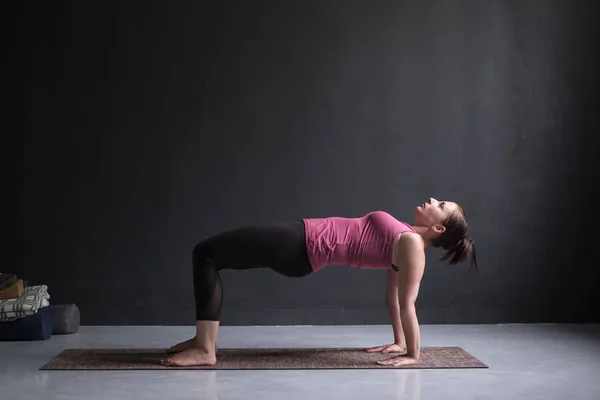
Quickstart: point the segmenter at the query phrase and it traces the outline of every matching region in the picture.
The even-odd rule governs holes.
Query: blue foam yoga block
[[[0,322],[0,341],[28,341],[47,340],[52,336],[52,332],[54,328],[54,323],[52,313],[50,307],[42,307],[37,313],[12,321]]]

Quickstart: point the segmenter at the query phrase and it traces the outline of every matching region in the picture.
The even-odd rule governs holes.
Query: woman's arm
[[[386,303],[388,314],[390,318],[393,330],[394,340],[394,344],[398,345],[403,349],[406,345],[400,314],[399,298],[398,293],[398,272],[388,268],[386,276],[387,283],[386,284],[387,289],[386,292]]]
[[[393,265],[398,268],[397,276],[398,278],[398,301],[400,312],[401,322],[406,342],[407,350],[406,355],[379,362],[384,365],[399,365],[418,362],[420,355],[420,335],[418,321],[415,308],[415,304],[418,294],[421,280],[424,272],[425,259],[423,243],[419,235],[410,233],[403,233],[394,248],[393,259]]]
[[[366,349],[367,352],[374,352],[391,353],[404,352],[406,348],[406,344],[402,328],[402,324],[400,316],[400,310],[398,298],[398,281],[397,272],[391,268],[387,269],[386,280],[386,306],[393,330],[394,341],[393,344],[387,344]]]

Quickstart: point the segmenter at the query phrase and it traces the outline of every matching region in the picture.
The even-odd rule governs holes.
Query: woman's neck
[[[411,225],[415,232],[420,235],[423,242],[424,248],[426,248],[430,246],[431,237],[430,239],[431,230],[428,228],[430,227],[415,225]]]

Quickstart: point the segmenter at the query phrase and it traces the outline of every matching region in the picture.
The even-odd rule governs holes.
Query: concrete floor
[[[77,335],[55,336],[45,342],[0,342],[0,398],[8,400],[35,399],[87,400],[115,398],[120,400],[135,399],[221,399],[266,400],[325,399],[364,400],[369,396],[377,399],[444,400],[459,399],[600,400],[600,325],[426,325],[421,327],[422,346],[460,346],[488,365],[490,369],[452,370],[311,370],[255,371],[38,371],[39,367],[64,348],[168,347],[175,342],[192,337],[193,327],[82,327]],[[389,342],[391,334],[390,326],[280,327],[225,327],[220,330],[219,347],[324,347],[328,346],[361,347],[380,345]]]

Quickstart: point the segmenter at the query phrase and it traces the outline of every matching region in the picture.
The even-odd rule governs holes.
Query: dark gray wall
[[[597,265],[583,237],[584,219],[598,212],[590,187],[598,164],[586,134],[597,131],[597,67],[593,26],[597,19],[595,3],[560,1],[409,1],[381,2],[320,0],[309,2],[187,2],[184,7],[167,1],[114,6],[81,2],[27,4],[29,14],[21,21],[23,117],[19,124],[13,166],[17,166],[16,263],[1,266],[37,284],[48,284],[53,303],[75,302],[81,309],[83,324],[193,324],[193,289],[191,283],[191,251],[198,241],[220,231],[242,225],[330,215],[356,216],[381,208],[411,223],[414,206],[430,196],[459,201],[468,213],[483,275],[467,272],[467,266],[443,267],[431,252],[417,307],[421,323],[598,322]],[[333,266],[303,280],[288,280],[269,271],[223,272],[225,296],[223,324],[386,324],[384,273]]]

